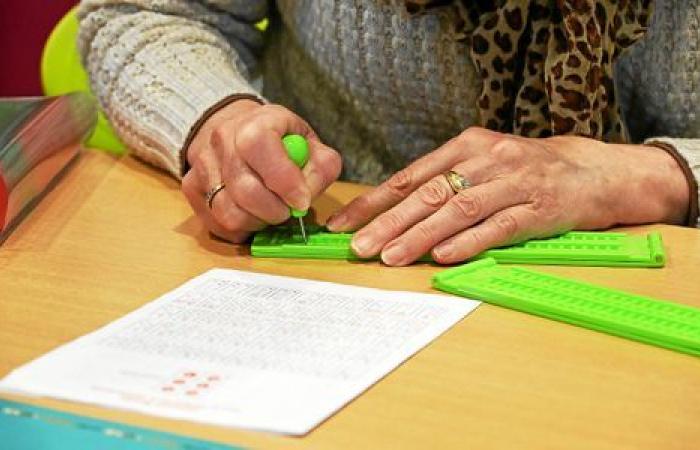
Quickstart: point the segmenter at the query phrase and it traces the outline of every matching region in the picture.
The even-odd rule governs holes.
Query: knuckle
[[[251,176],[243,176],[236,182],[236,186],[233,194],[233,198],[237,205],[245,211],[252,212],[256,215],[260,214],[259,218],[269,223],[278,224],[284,222],[289,216],[289,210],[286,208],[278,208],[276,204],[272,202],[261,202],[261,199],[268,198],[266,189],[258,180]]]
[[[425,224],[421,223],[414,228],[419,238],[419,242],[428,243],[431,245],[437,242],[434,230],[429,226]]]
[[[485,235],[479,226],[471,229],[469,234],[474,247],[480,249],[487,247],[487,240]]]
[[[464,220],[469,222],[477,220],[481,216],[483,209],[483,202],[480,197],[474,195],[466,192],[455,195],[450,203],[448,203],[451,207],[453,213]]]
[[[466,129],[456,136],[456,139],[462,142],[469,142],[475,140],[482,140],[487,137],[491,136],[498,135],[498,133],[488,129],[482,127],[476,126],[471,126]]]
[[[536,192],[531,203],[533,210],[543,219],[551,219],[557,217],[564,209],[561,205],[561,203],[556,195],[550,190],[543,189]]]
[[[326,171],[323,167],[318,167],[314,165],[309,167],[305,169],[307,172],[306,176],[310,186],[314,189],[313,195],[317,195],[316,189],[319,189],[319,192],[331,183],[330,175]],[[313,180],[313,183],[309,182],[309,180]]]
[[[260,194],[258,182],[252,176],[240,176],[236,181],[233,193],[234,200],[239,204],[248,202],[259,198]]]
[[[333,150],[326,152],[324,162],[324,166],[327,172],[332,178],[332,179],[336,179],[340,174],[342,167],[342,159],[339,153]]]
[[[322,151],[318,156],[318,163],[311,166],[309,170],[319,179],[323,188],[325,188],[338,178],[341,170],[341,162],[340,155],[336,152],[332,150]]]
[[[363,215],[367,214],[373,210],[373,203],[370,199],[367,194],[364,194],[358,197],[357,197],[352,201],[348,207],[355,211],[356,211]]]
[[[492,154],[497,160],[505,162],[518,162],[523,160],[525,155],[525,150],[519,141],[511,137],[504,137],[492,146],[491,151]]]
[[[463,131],[458,135],[458,139],[462,140],[467,141],[471,140],[479,136],[483,131],[484,130],[480,127],[473,126],[469,127]]]
[[[509,192],[524,201],[526,200],[530,203],[534,203],[539,193],[543,191],[544,185],[548,183],[547,179],[542,177],[539,172],[525,169],[512,171],[509,180],[511,184],[509,187]]]
[[[538,210],[553,210],[558,209],[559,204],[558,200],[556,196],[552,191],[553,190],[545,188],[539,190],[535,193],[533,203],[533,207]]]
[[[232,205],[226,205],[226,207],[222,207],[217,213],[215,210],[215,216],[220,225],[227,231],[241,231],[241,216],[240,212],[236,206]]]
[[[249,151],[256,148],[260,139],[262,128],[254,123],[247,123],[240,128],[236,135],[236,147],[239,148],[243,151]]]
[[[495,223],[499,230],[499,234],[504,238],[510,238],[516,235],[519,230],[519,224],[517,220],[513,215],[508,213],[505,213],[500,215],[495,218]]]
[[[418,188],[418,198],[425,204],[431,207],[439,207],[444,205],[450,199],[450,194],[444,184],[439,180],[434,179]]]
[[[389,211],[378,217],[377,224],[381,230],[385,230],[391,233],[397,233],[401,232],[404,228],[404,221],[401,215],[400,215],[394,211]]]
[[[268,168],[263,177],[263,182],[266,187],[273,191],[284,195],[284,191],[291,191],[296,187],[293,180],[295,176],[293,172],[295,170],[294,166],[274,165]]]
[[[217,148],[221,148],[226,146],[226,144],[232,141],[230,132],[229,128],[222,124],[215,127],[211,132],[209,141],[211,146]],[[196,153],[201,153],[200,151]]]
[[[410,169],[406,168],[394,174],[386,183],[386,188],[395,196],[403,198],[411,192],[413,183],[413,175]]]

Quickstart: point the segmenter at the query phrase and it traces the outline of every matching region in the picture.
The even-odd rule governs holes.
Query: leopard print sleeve
[[[655,12],[647,36],[617,63],[616,78],[625,120],[634,141],[665,145],[678,153],[680,163],[684,165],[695,204],[690,206],[697,211],[698,187],[700,182],[700,0],[657,0]],[[692,225],[700,227],[700,223],[695,220]]]

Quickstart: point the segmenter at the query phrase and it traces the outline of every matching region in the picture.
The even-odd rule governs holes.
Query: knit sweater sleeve
[[[192,127],[208,108],[230,95],[243,93],[258,95],[250,80],[255,76],[255,56],[263,44],[262,35],[253,25],[267,15],[267,0],[82,0],[79,11],[80,29],[78,44],[84,66],[88,71],[92,88],[111,123],[122,140],[136,155],[176,176],[180,175],[181,165],[179,153]]]
[[[700,207],[697,203],[700,183],[700,22],[700,0],[657,1],[656,9],[650,29],[643,41],[622,58],[618,65],[616,75],[625,108],[625,116],[635,141],[670,146],[680,155],[679,162],[684,163],[691,191],[691,209]],[[700,228],[700,220],[696,225]]]

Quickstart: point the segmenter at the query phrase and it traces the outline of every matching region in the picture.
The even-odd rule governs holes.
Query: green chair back
[[[78,21],[76,14],[76,8],[74,8],[60,21],[51,33],[43,51],[41,63],[41,77],[44,94],[48,96],[56,96],[78,91],[91,93],[88,77],[81,63],[79,53],[77,49]],[[118,154],[123,154],[126,149],[113,130],[102,111],[100,110],[95,130],[87,142],[87,147],[99,149]]]
[[[76,7],[66,14],[53,30],[48,39],[43,51],[41,63],[41,77],[44,93],[48,96],[55,96],[77,91],[86,92],[92,94],[87,74],[82,65],[77,47],[77,41],[79,25]],[[88,147],[99,149],[118,154],[123,154],[126,150],[125,146],[119,139],[101,110],[98,114],[97,125],[94,132],[87,142]],[[267,18],[256,25],[260,30],[266,30],[268,23]]]

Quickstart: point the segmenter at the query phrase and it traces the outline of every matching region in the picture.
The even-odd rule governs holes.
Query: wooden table
[[[339,448],[600,449],[700,449],[700,359],[489,305],[484,305],[304,438],[294,438],[193,424],[53,400],[25,400],[32,403],[87,415],[256,448]],[[120,160],[89,151],[0,249],[0,376],[61,344],[107,324],[212,267],[225,267],[382,288],[430,291],[429,278],[438,269],[424,264],[406,268],[388,268],[376,263],[351,264],[341,261],[252,260],[245,249],[211,239],[190,211],[175,181],[129,158]],[[653,226],[633,231],[661,230],[668,252],[668,266],[663,269],[624,269],[541,267],[544,271],[568,275],[633,292],[700,306],[700,231],[668,226]],[[361,191],[363,187],[339,183],[315,204],[323,217]]]

